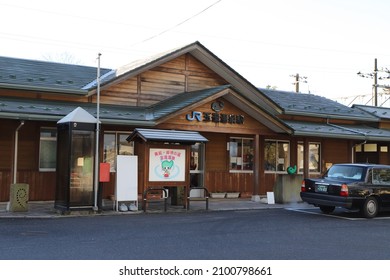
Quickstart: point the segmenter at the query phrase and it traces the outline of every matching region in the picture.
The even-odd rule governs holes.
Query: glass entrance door
[[[193,187],[204,187],[204,182],[205,152],[205,147],[203,143],[195,143],[197,144],[191,146],[190,170],[190,186]],[[197,195],[195,190],[191,192],[191,196],[198,196],[202,194],[198,191]]]

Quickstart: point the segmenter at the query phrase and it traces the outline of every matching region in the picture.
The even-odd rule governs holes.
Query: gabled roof
[[[133,141],[137,138],[139,138],[146,142],[152,141],[153,142],[166,142],[173,143],[190,144],[197,143],[208,142],[208,139],[204,137],[199,133],[194,131],[165,130],[157,129],[152,129],[136,128],[128,138],[126,139],[128,142]]]
[[[107,74],[100,79],[102,89],[109,85],[123,81],[153,68],[188,53],[194,57],[221,77],[225,80],[246,98],[250,100],[266,111],[272,114],[279,113],[281,112],[281,108],[273,101],[259,91],[256,87],[225,63],[199,42],[194,42],[194,43],[181,47],[131,63]],[[94,93],[97,85],[97,80],[89,84],[87,89]]]
[[[362,105],[353,105],[352,108],[360,110],[366,113],[368,113],[377,118],[382,119],[390,120],[390,108],[386,107],[381,107]]]
[[[363,121],[379,121],[378,117],[367,112],[356,108],[352,108],[321,96],[310,94],[264,89],[258,89],[279,105],[283,110],[284,114],[329,118],[330,119],[356,120]]]
[[[97,75],[97,68],[93,67],[51,62],[5,57],[0,57],[0,88],[28,90],[36,90],[50,92],[87,95],[88,91],[82,88],[92,81],[96,79]],[[112,70],[109,69],[101,69],[101,74],[103,75]]]
[[[99,118],[102,123],[109,124],[138,125],[149,126],[153,126],[188,110],[220,97],[224,98],[257,120],[276,132],[282,133],[286,132],[291,133],[291,129],[276,117],[260,110],[249,100],[246,100],[239,96],[230,85],[226,85],[192,92],[184,92],[166,99],[156,104],[147,107],[100,104]],[[0,117],[17,119],[32,120],[50,120],[57,121],[74,110],[76,107],[81,107],[95,117],[97,108],[95,103],[68,102],[51,100],[35,99],[28,100],[24,99],[0,97]]]

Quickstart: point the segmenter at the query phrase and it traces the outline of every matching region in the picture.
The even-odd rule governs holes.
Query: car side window
[[[373,183],[373,173],[371,169],[369,169],[367,173],[367,183]]]
[[[390,169],[382,168],[374,168],[376,169],[372,169],[372,176],[369,175],[369,180],[371,177],[373,185],[374,184],[385,185],[390,185]]]

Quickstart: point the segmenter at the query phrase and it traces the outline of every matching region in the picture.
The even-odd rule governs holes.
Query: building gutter
[[[327,125],[329,125],[338,128],[347,130],[355,133],[360,134],[364,136],[364,141],[360,143],[358,143],[352,146],[351,151],[351,155],[352,157],[351,162],[355,162],[354,153],[355,148],[358,146],[366,144],[368,139],[367,138],[367,134],[353,129],[347,128],[333,124],[329,123],[329,119],[327,119]]]
[[[0,118],[9,119],[25,120],[38,121],[51,121],[56,122],[65,116],[53,115],[31,114],[9,113],[2,113],[0,110]],[[155,126],[157,122],[150,120],[128,120],[116,119],[100,118],[101,123],[105,124],[118,125],[142,126]]]
[[[367,134],[359,131],[357,130],[352,129],[337,125],[333,124],[332,125],[329,121],[329,119],[327,119],[327,125],[340,129],[346,130],[357,134],[363,135],[365,139],[366,142],[367,140]]]
[[[0,83],[0,88],[9,89],[21,90],[32,91],[41,91],[51,93],[58,93],[69,94],[85,96],[88,94],[88,90],[79,89],[81,90],[75,89],[67,89],[46,87],[42,87],[29,85],[19,85],[4,83]]]
[[[14,153],[14,158],[13,175],[13,184],[16,184],[17,178],[17,174],[18,156],[18,141],[19,131],[22,127],[24,124],[24,120],[21,120],[19,126],[16,128],[15,133]]]

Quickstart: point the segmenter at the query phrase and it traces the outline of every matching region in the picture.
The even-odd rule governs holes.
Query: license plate
[[[318,192],[327,192],[327,187],[329,186],[325,185],[316,185],[315,187],[315,191]]]

